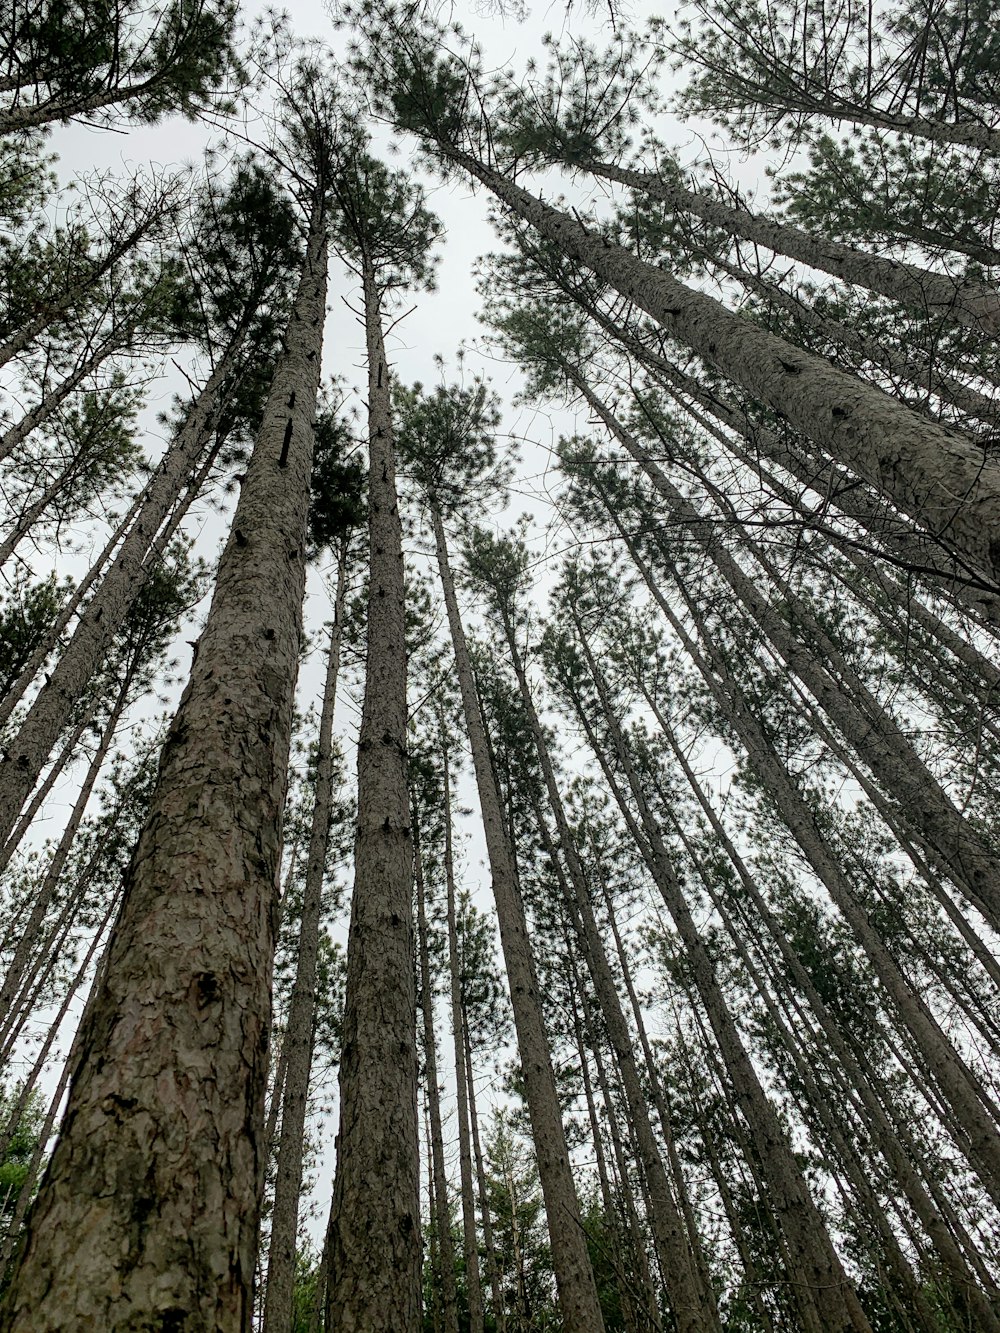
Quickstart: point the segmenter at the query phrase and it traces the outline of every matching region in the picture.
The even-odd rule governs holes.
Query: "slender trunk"
[[[436,1056],[436,1037],[434,1028],[433,997],[426,911],[426,893],[419,839],[417,812],[414,808],[412,816],[415,876],[417,895],[418,950],[420,982],[420,1005],[422,1017],[425,1058],[425,1079],[430,1128],[431,1146],[429,1169],[433,1177],[436,1206],[438,1250],[444,1333],[458,1333],[458,1313],[454,1247],[451,1230],[451,1213],[448,1185],[444,1161],[443,1133]]]
[[[730,311],[713,298],[688,287],[663,270],[646,263],[525,190],[469,154],[440,144],[440,151],[485,184],[508,207],[571,258],[580,262],[650,316],[715,370],[779,413],[833,458],[849,466],[918,522],[919,526],[957,552],[995,589],[1000,579],[1000,467],[984,463],[982,453],[959,436],[913,412],[884,393]]]
[[[728,450],[758,474],[764,487],[783,497],[787,488],[773,489],[775,478],[762,467],[761,458],[768,458],[822,499],[810,524],[850,551],[859,546],[870,565],[870,544],[851,537],[828,520],[831,507],[861,527],[878,546],[880,556],[912,575],[943,581],[942,591],[967,611],[971,606],[994,627],[1000,624],[1000,601],[993,585],[984,585],[965,560],[958,557],[946,538],[933,538],[914,529],[840,467],[805,453],[784,431],[769,430],[754,420],[745,407],[718,388],[708,388],[641,341],[620,322],[611,321],[592,300],[585,300],[577,289],[567,293],[617,343],[649,371],[677,402]],[[747,443],[744,450],[691,407],[692,402]]]
[[[75,282],[62,294],[43,303],[34,316],[26,321],[0,343],[0,368],[6,366],[11,360],[29,347],[36,337],[50,325],[71,310],[75,302],[93,288],[101,278],[111,271],[121,258],[133,250],[160,215],[155,212],[149,215],[111,247],[83,277]]]
[[[1000,334],[1000,294],[992,286],[974,279],[959,279],[911,264],[874,255],[825,237],[816,236],[792,224],[726,204],[706,191],[688,190],[654,172],[638,171],[601,162],[586,162],[581,170],[645,193],[673,209],[696,216],[729,235],[764,246],[775,253],[928,314],[939,315],[987,336]]]
[[[412,845],[406,769],[407,680],[404,572],[401,525],[395,483],[395,464],[388,367],[384,349],[379,294],[371,264],[365,261],[363,275],[369,394],[369,582],[366,683],[358,750],[358,817],[340,1078],[341,1110],[330,1243],[330,1271],[326,1310],[328,1333],[380,1328],[416,1333],[420,1320],[419,1150],[412,888]]]
[[[98,697],[88,706],[60,752],[49,768],[45,778],[22,813],[8,840],[0,850],[0,874],[5,870],[13,855],[67,764],[77,756],[79,743],[92,721],[100,701]],[[10,923],[20,934],[21,922]],[[5,945],[8,937],[5,933],[4,940]]]
[[[474,1152],[477,1188],[482,1221],[487,1271],[493,1304],[493,1317],[498,1333],[506,1333],[507,1322],[496,1255],[492,1222],[489,1205],[489,1197],[479,1132],[472,1057],[471,1039],[463,1009],[461,1029],[464,1049],[470,1124],[470,1135]]]
[[[968,415],[991,425],[996,423],[1000,408],[995,399],[967,385],[938,367],[932,357],[910,354],[901,344],[882,341],[820,312],[806,300],[798,298],[777,285],[734,263],[709,255],[710,263],[735,279],[770,305],[778,306],[804,328],[853,351],[867,361],[892,375],[897,376],[917,389],[931,393]],[[879,261],[891,265],[893,261]]]
[[[800,679],[881,784],[883,791],[890,792],[898,816],[937,866],[977,906],[994,930],[1000,929],[1000,877],[993,848],[959,812],[890,715],[881,706],[807,608],[782,581],[758,545],[743,539],[777,586],[793,629],[777,613],[768,599],[727,550],[691,503],[682,495],[636,439],[592,391],[578,371],[568,371],[574,383],[614,437],[640,465],[689,536],[699,546],[788,666]],[[816,643],[825,661],[800,641],[796,631]]]
[[[121,543],[140,510],[152,483],[151,478],[133,500],[128,512],[119,523],[85,576],[66,599],[54,621],[0,701],[0,726],[5,724],[39,672],[57,647],[63,631],[80,608],[91,588],[103,572],[117,547]]]
[[[11,1141],[18,1128],[31,1094],[48,1062],[49,1054],[68,1012],[74,996],[84,980],[119,905],[119,897],[115,895],[110,898],[103,917],[94,930],[83,958],[79,965],[54,1017],[49,1024],[46,1036],[37,1054],[31,1071],[18,1085],[18,1096],[11,1108],[6,1124],[0,1135],[0,1161],[4,1158]]]
[[[175,502],[189,471],[196,466],[215,430],[223,409],[222,395],[244,336],[240,334],[231,344],[197,397],[192,401],[183,424],[170,445],[146,493],[142,505],[102,583],[80,617],[71,638],[34,701],[0,765],[0,838],[7,838],[80,694],[101,662],[140,591],[149,568],[143,564],[150,545]],[[290,358],[286,358],[281,371],[285,375]]]
[[[500,616],[553,816],[558,830],[560,849],[569,873],[572,895],[567,891],[569,912],[580,934],[584,958],[590,972],[621,1076],[630,1118],[638,1146],[640,1162],[652,1203],[650,1219],[658,1259],[679,1333],[696,1333],[719,1328],[707,1291],[702,1287],[693,1253],[698,1237],[688,1235],[673,1195],[649,1119],[648,1106],[636,1065],[633,1039],[627,1023],[593,911],[585,872],[562,802],[548,746],[532,698],[513,625],[506,608],[500,606]],[[539,825],[554,854],[544,823]],[[674,1188],[684,1190],[683,1180],[677,1180]]]
[[[585,990],[580,985],[574,960],[574,987],[580,995],[588,1028],[592,1034],[591,1039],[598,1084],[603,1102],[617,1175],[619,1209],[628,1232],[642,1289],[639,1306],[649,1327],[655,1329],[661,1328],[659,1306],[647,1256],[647,1248],[636,1206],[628,1165],[623,1147],[616,1108],[613,1100],[600,1044],[594,1032],[593,1019]],[[633,1161],[639,1153],[632,1153]],[[661,1280],[666,1280],[661,1271]]]
[[[340,544],[334,616],[320,718],[309,849],[298,938],[296,972],[291,993],[281,1055],[285,1071],[280,1092],[282,1107],[268,1257],[263,1322],[264,1333],[290,1333],[292,1327],[296,1248],[306,1106],[313,1050],[317,966],[323,891],[333,796],[334,757],[333,728],[347,586],[347,538]]]
[[[27,1242],[5,1303],[6,1333],[61,1333],[189,1324],[214,1333],[242,1333],[250,1327],[264,1156],[262,1145],[276,892],[305,576],[304,552],[325,304],[327,253],[324,212],[316,198],[299,286],[189,682],[165,744],[149,815],[126,877],[124,904],[110,944],[106,968],[85,1012],[62,1130],[29,1221]],[[214,404],[203,401],[195,416],[208,417]],[[171,476],[166,498],[177,492]]]
[[[484,1313],[476,1223],[469,1122],[468,1092],[463,1030],[461,983],[456,914],[456,894],[451,813],[451,782],[448,744],[441,716],[441,750],[443,774],[444,863],[447,898],[446,904],[451,1012],[455,1069],[465,1269],[469,1319],[469,1333],[484,1333]]]
[[[531,945],[517,885],[509,842],[504,829],[500,797],[489,755],[486,733],[476,692],[450,566],[443,523],[436,509],[432,513],[439,570],[446,603],[467,729],[470,738],[516,1032],[548,1226],[559,1302],[567,1333],[602,1333],[603,1321],[568,1154],[539,996]]]

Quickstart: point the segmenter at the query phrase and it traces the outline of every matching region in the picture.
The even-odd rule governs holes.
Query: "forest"
[[[1000,23],[983,0],[682,0],[664,13],[645,4],[304,0],[287,13],[221,0],[4,0],[0,30],[0,1333],[1000,1333],[1000,710]]]

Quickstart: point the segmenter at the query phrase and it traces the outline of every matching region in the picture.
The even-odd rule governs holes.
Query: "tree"
[[[63,1329],[193,1319],[236,1330],[248,1319],[256,1251],[276,880],[301,617],[314,416],[325,311],[330,134],[325,106],[304,79],[288,134],[294,144],[308,229],[305,255],[286,333],[185,695],[168,734],[150,813],[129,870],[123,905],[98,987],[88,1006],[61,1131],[29,1221],[27,1240],[5,1304],[8,1328]],[[127,1240],[137,1215],[145,1219],[136,1253]],[[222,1227],[209,1200],[216,1200],[228,1222]],[[114,1180],[112,1208],[102,1181]]]
[[[406,287],[428,285],[432,275],[431,247],[440,229],[417,187],[370,156],[363,141],[355,141],[340,159],[335,180],[335,248],[361,283],[368,369],[369,547],[365,693],[358,747],[358,819],[349,945],[336,1171],[328,1237],[329,1275],[326,1297],[326,1328],[385,1327],[416,1333],[420,1319],[419,1152],[416,1097],[415,1002],[413,973],[412,844],[406,769],[406,601],[388,364],[382,322],[385,305]]]

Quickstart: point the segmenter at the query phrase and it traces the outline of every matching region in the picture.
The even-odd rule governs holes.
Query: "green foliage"
[[[0,695],[6,692],[14,682],[36,649],[43,641],[59,613],[65,592],[65,587],[53,572],[44,580],[32,583],[24,573],[18,573],[0,601]]]

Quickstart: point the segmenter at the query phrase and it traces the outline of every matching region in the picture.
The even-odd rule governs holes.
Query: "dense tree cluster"
[[[699,0],[668,18],[577,14],[522,67],[496,67],[473,36],[418,4],[357,0],[330,17],[331,48],[297,42],[284,19],[253,22],[228,0],[113,5],[8,3],[0,64],[0,1331],[242,1333],[1000,1333],[1000,651],[1000,102],[997,25],[977,0],[810,5],[799,0]],[[388,334],[433,285],[450,234],[431,207],[439,183],[461,182],[489,201],[491,232],[475,270],[482,349],[516,369],[516,400],[506,403],[460,349],[441,344],[439,384],[406,383]],[[72,120],[112,133],[174,116],[200,123],[207,147],[200,166],[66,177],[59,136]],[[512,423],[542,409],[556,422],[545,523],[503,513],[524,477]],[[364,378],[327,332],[332,283],[357,318]],[[685,160],[678,117],[711,136],[703,161]],[[724,167],[738,153],[764,166],[752,195]],[[379,156],[388,136],[406,145],[407,170]]]

